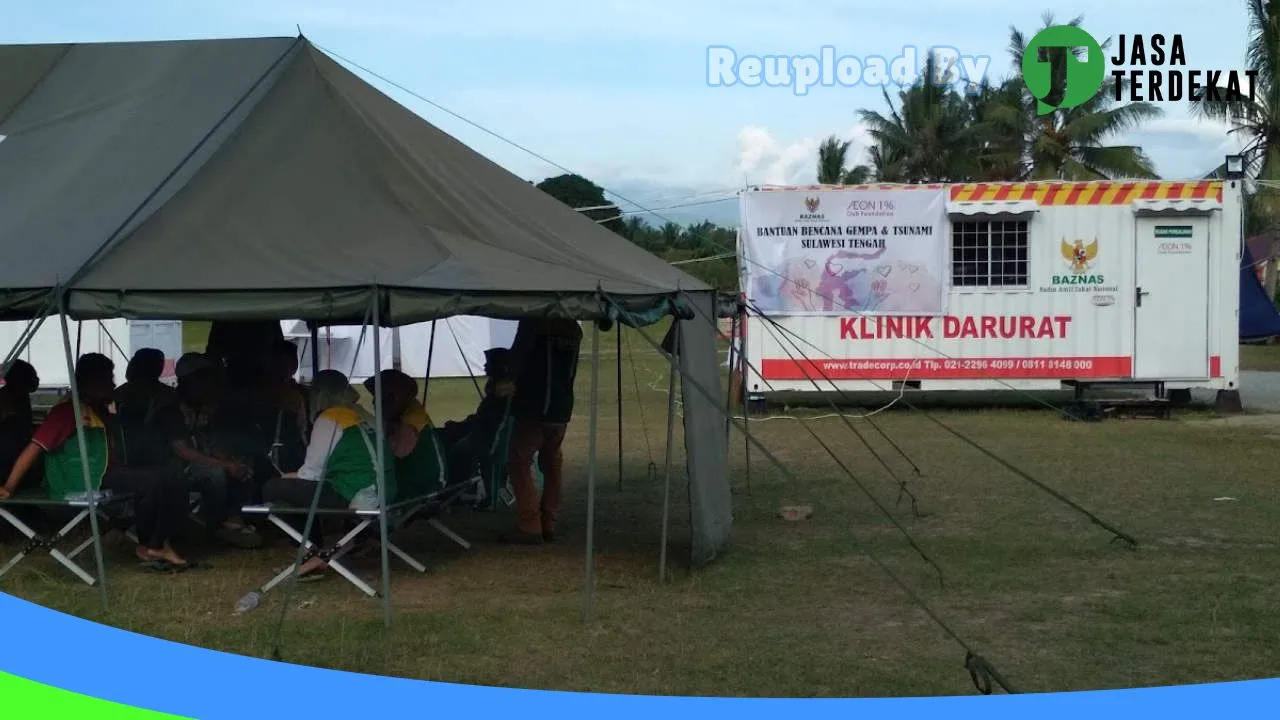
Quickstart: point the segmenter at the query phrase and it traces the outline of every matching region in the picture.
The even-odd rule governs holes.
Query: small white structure
[[[435,323],[429,322],[381,330],[381,368],[392,368],[397,334],[401,370],[413,377],[428,377],[427,362],[431,356],[430,378],[483,376],[484,351],[493,347],[509,347],[514,340],[517,322],[470,316],[455,316]],[[320,369],[336,369],[350,376],[353,381],[362,381],[374,373],[373,329],[354,326],[334,326],[319,328],[317,349],[310,348],[311,334],[304,321],[283,321],[282,328],[285,336],[300,346],[299,374],[306,381],[312,373],[312,353],[318,349]],[[433,324],[435,328],[434,348],[431,340]]]
[[[1172,389],[1238,390],[1238,322],[1242,192],[1239,180],[1174,182],[1002,183],[997,184],[824,186],[758,189],[742,193],[742,286],[748,305],[768,317],[750,316],[746,322],[747,376],[749,393],[817,393],[811,378],[825,391],[883,391],[909,387],[924,390],[1057,390],[1074,383],[1142,383]]]
[[[69,332],[73,355],[79,347],[79,354],[100,353],[112,359],[116,366],[116,381],[123,383],[125,370],[131,353],[129,322],[120,318],[101,321],[69,322]],[[17,357],[31,364],[40,376],[42,388],[66,388],[70,385],[60,318],[52,315],[46,319],[28,345]],[[0,322],[0,360],[7,356],[18,343],[28,326],[26,321]]]

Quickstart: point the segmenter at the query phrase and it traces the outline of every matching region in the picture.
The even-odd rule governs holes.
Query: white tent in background
[[[120,318],[100,321],[69,322],[69,330],[72,349],[79,347],[79,354],[100,353],[112,359],[116,366],[116,378],[118,383],[124,382],[124,374],[130,355],[130,332],[128,321]],[[56,320],[44,323],[30,342],[17,357],[31,364],[37,370],[43,387],[65,388],[70,386],[61,327]],[[0,322],[0,347],[8,348],[15,347],[28,326],[26,321]]]
[[[431,342],[433,322],[428,322],[381,330],[382,359],[378,366],[385,368],[392,367],[397,332],[401,370],[413,377],[427,377],[427,361],[430,354],[432,367],[430,378],[479,376],[483,374],[484,351],[492,347],[511,347],[517,328],[517,322],[474,316],[455,316],[440,321],[435,333],[434,349]],[[362,328],[353,326],[321,327],[318,334],[319,368],[339,370],[357,382],[370,377],[375,368],[372,330],[364,331],[363,343],[361,339]],[[304,381],[309,380],[312,370],[311,334],[304,321],[282,321],[283,335],[300,346],[299,374]]]
[[[430,354],[432,367],[429,376],[434,378],[482,376],[484,372],[484,350],[495,347],[510,347],[514,340],[518,324],[514,321],[498,320],[475,316],[455,316],[438,322],[435,332],[434,348],[430,347],[433,322],[405,326],[399,329],[400,335],[399,341],[401,369],[412,377],[428,377],[427,362]]]

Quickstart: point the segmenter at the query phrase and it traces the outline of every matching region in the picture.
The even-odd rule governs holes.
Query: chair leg
[[[332,569],[368,596],[376,598],[377,592],[342,564],[339,560],[354,548],[354,540],[373,523],[370,519],[363,519],[331,548],[318,548],[287,522],[273,514],[268,514],[267,519],[307,551],[303,558],[322,557]],[[265,594],[291,576],[297,568],[297,564],[293,563],[270,580],[262,587],[261,592]]]
[[[49,538],[42,537],[5,508],[0,506],[0,517],[28,538],[28,541],[15,557],[11,558],[0,570],[0,577],[6,574],[35,549],[44,548],[49,555],[89,586],[96,586],[97,579],[72,559],[93,543],[92,537],[66,555],[55,545],[68,535],[88,517],[88,510],[82,509],[64,526]]]
[[[452,531],[436,518],[433,517],[428,520],[428,524],[439,532],[465,549],[469,550],[472,546],[469,542]]]

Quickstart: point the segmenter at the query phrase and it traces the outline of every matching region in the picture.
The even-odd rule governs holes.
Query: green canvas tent
[[[243,320],[298,318],[321,324],[361,324],[376,304],[379,324],[392,327],[461,313],[504,318],[557,315],[589,320],[612,315],[637,325],[677,313],[681,375],[705,390],[684,393],[684,416],[694,565],[708,562],[727,544],[731,518],[715,330],[705,318],[723,312],[711,288],[575,212],[421,119],[299,37],[184,41],[0,46],[0,310],[0,320],[39,318],[53,311],[75,319],[128,318]]]

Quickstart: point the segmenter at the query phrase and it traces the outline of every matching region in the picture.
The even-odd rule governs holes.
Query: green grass
[[[547,549],[506,548],[489,539],[511,517],[457,512],[446,521],[476,542],[467,553],[426,529],[411,530],[401,545],[430,559],[431,573],[421,576],[393,563],[393,629],[383,631],[379,607],[338,578],[298,587],[283,635],[283,657],[291,662],[370,673],[489,685],[649,694],[784,696],[886,696],[973,693],[959,648],[859,551],[869,547],[1021,691],[1057,691],[1235,680],[1280,675],[1279,556],[1280,490],[1275,480],[1275,427],[1226,427],[1198,410],[1169,421],[1068,422],[1046,411],[934,411],[942,419],[1140,539],[1137,552],[1111,545],[1107,533],[946,433],[916,411],[889,411],[874,418],[924,472],[908,482],[925,517],[894,504],[898,486],[838,418],[809,424],[944,568],[945,586],[795,419],[755,421],[751,429],[799,478],[790,482],[753,450],[749,468],[739,433],[730,446],[735,521],[732,547],[715,564],[694,572],[686,568],[688,507],[683,472],[676,477],[672,554],[677,566],[668,583],[657,581],[662,480],[648,478],[649,463],[663,460],[666,368],[640,341],[632,342],[638,363],[624,365],[624,476],[619,488],[616,389],[612,335],[602,349],[595,620],[581,622],[589,365],[583,366],[580,413],[570,429],[564,539]],[[129,563],[130,546],[114,536],[109,542],[111,611],[100,614],[96,589],[84,588],[46,557],[27,562],[0,582],[0,589],[51,607],[156,637],[254,656],[267,656],[283,593],[272,593],[255,613],[232,617],[233,602],[293,556],[284,541],[256,552],[216,551],[213,570],[169,578],[142,574]],[[470,381],[433,381],[429,409],[438,421],[466,414],[476,402]],[[902,478],[911,468],[861,419],[854,422]],[[791,524],[776,517],[784,504],[813,505],[812,520]],[[376,560],[353,563],[366,579],[376,577]],[[683,458],[683,433],[676,432],[676,457]]]
[[[1241,370],[1263,371],[1280,371],[1280,345],[1274,344],[1264,345],[1240,345],[1240,364]]]

